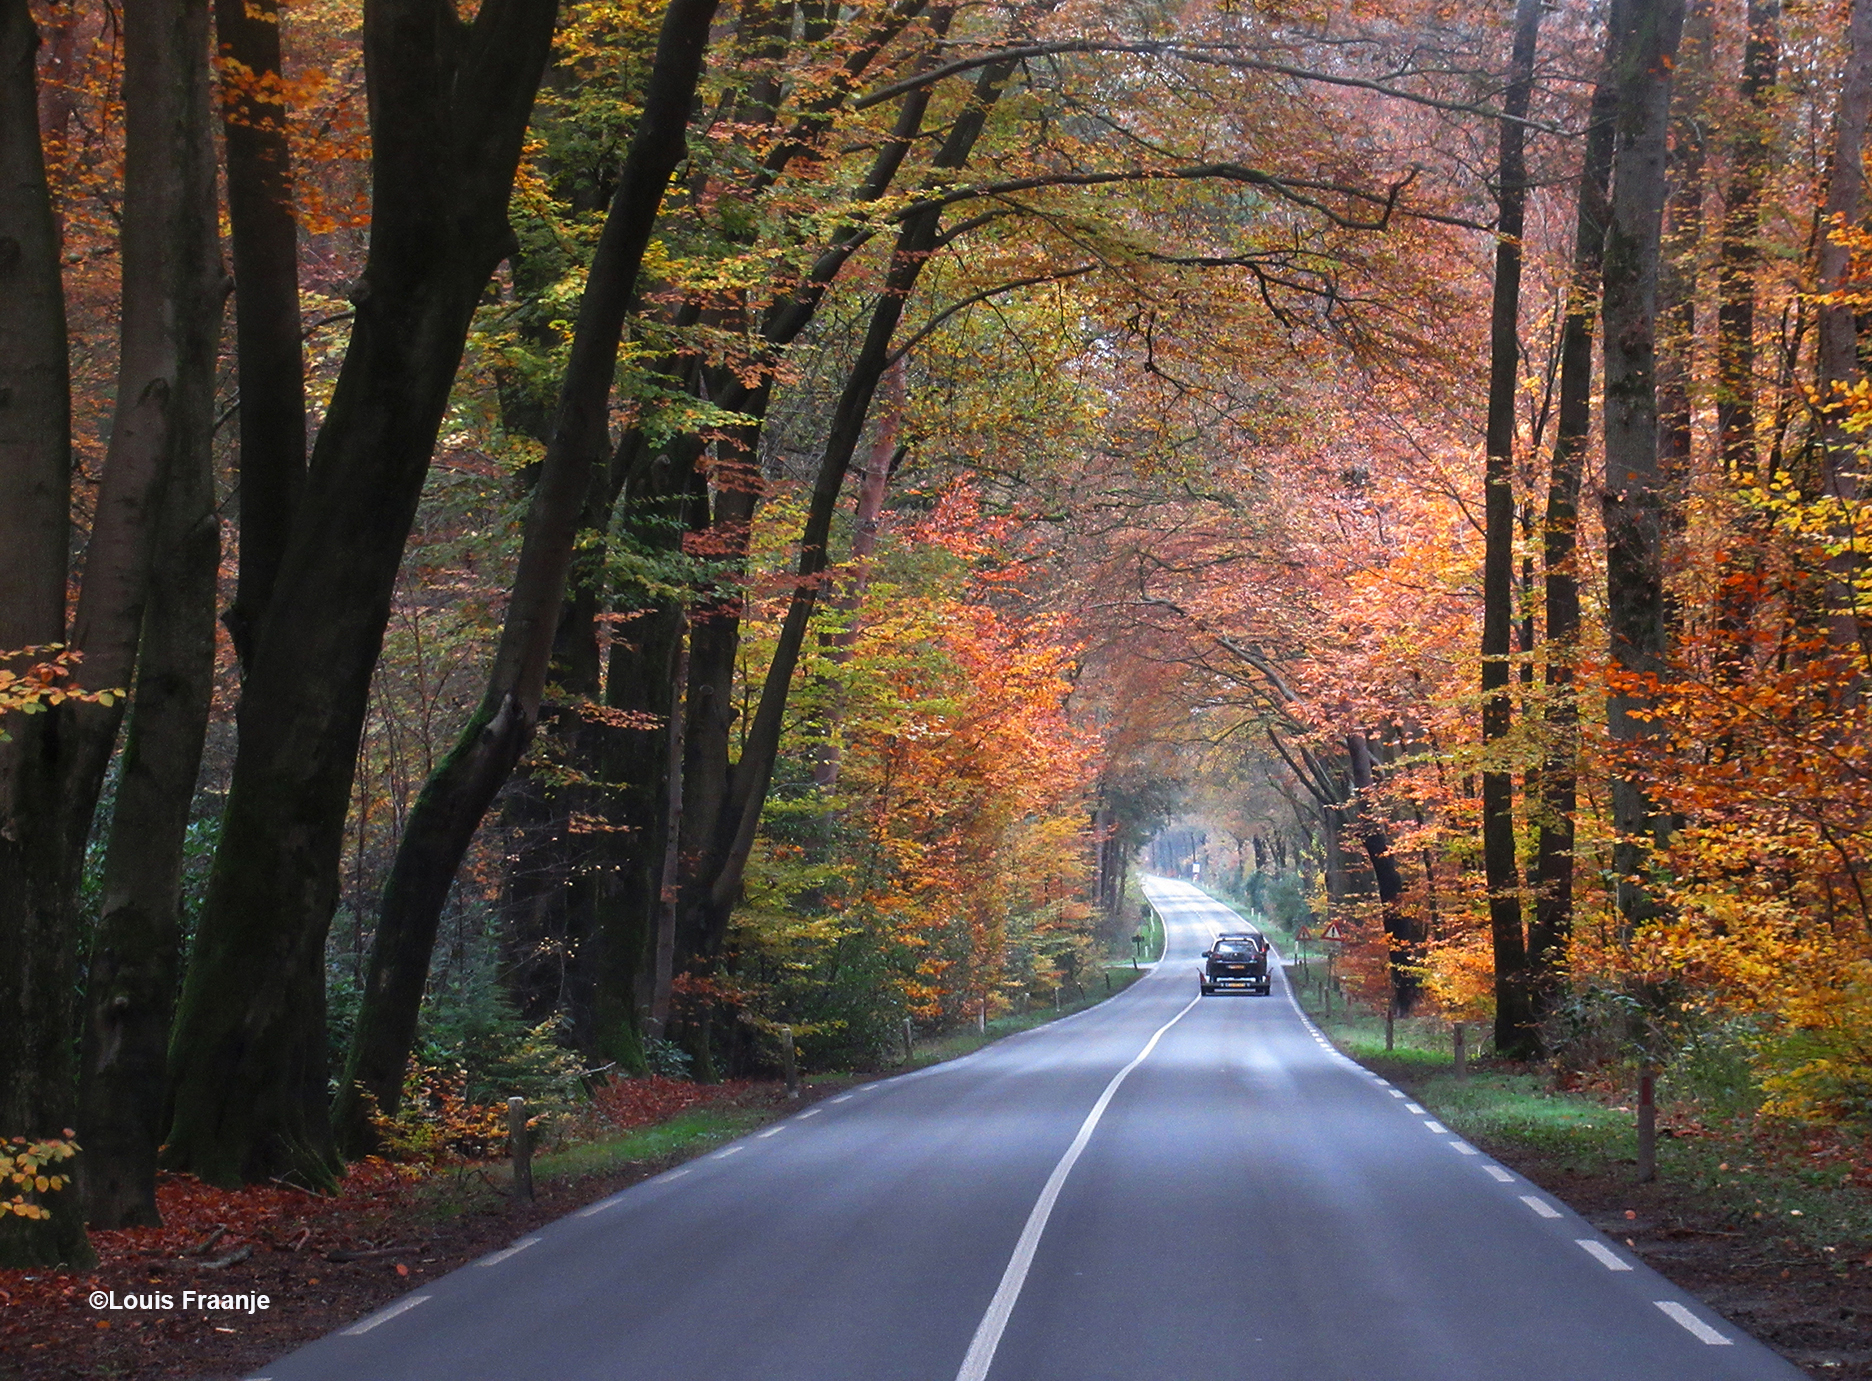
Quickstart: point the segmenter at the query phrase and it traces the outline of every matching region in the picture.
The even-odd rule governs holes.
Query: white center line
[[[1629,1271],[1633,1269],[1630,1264],[1622,1260],[1608,1247],[1602,1243],[1591,1239],[1576,1239],[1577,1244],[1610,1270],[1619,1271]]]
[[[1702,1342],[1712,1346],[1732,1346],[1732,1340],[1698,1318],[1686,1306],[1674,1301],[1654,1301],[1656,1307]]]
[[[1102,1116],[1123,1082],[1152,1052],[1166,1032],[1199,1004],[1200,997],[1192,1000],[1152,1035],[1141,1051],[1112,1078],[1083,1121],[1076,1136],[1054,1168],[1029,1215],[997,1289],[977,1329],[957,1375],[957,1381],[985,1381],[999,1343],[1018,1298],[1048,1220],[1068,1175],[1082,1154]]]
[[[523,1239],[507,1248],[482,1258],[476,1264],[481,1267],[491,1267],[515,1255],[540,1242],[542,1238],[535,1236]]]
[[[1420,1105],[1413,1102],[1407,1102],[1406,1108],[1409,1113],[1416,1115],[1420,1115],[1424,1114],[1426,1110]]]
[[[1421,1124],[1434,1133],[1441,1134],[1447,1133],[1448,1129],[1440,1123],[1434,1120],[1429,1120]]]
[[[1563,1215],[1548,1202],[1536,1195],[1523,1195],[1519,1198],[1541,1217],[1549,1219],[1558,1219]]]
[[[432,1297],[428,1295],[414,1295],[396,1303],[370,1316],[350,1328],[343,1330],[343,1336],[355,1336],[363,1334],[383,1323],[417,1306]]]
[[[1490,1176],[1499,1182],[1506,1183],[1512,1183],[1514,1178],[1512,1174],[1503,1168],[1497,1165],[1490,1164],[1483,1167]]]

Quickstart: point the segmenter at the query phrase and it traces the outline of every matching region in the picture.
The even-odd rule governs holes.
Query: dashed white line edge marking
[[[1390,1089],[1389,1092],[1392,1097],[1402,1099],[1406,1098],[1406,1094],[1400,1090],[1394,1089]]]
[[[853,1095],[849,1092],[834,1097],[828,1101],[832,1103],[841,1103],[850,1099]]]
[[[1406,1102],[1406,1110],[1413,1115],[1424,1115],[1426,1111],[1422,1106],[1413,1102]]]
[[[1521,1195],[1520,1200],[1543,1218],[1550,1219],[1557,1219],[1563,1216],[1559,1210],[1545,1200],[1535,1195]]]
[[[1492,1177],[1499,1182],[1506,1183],[1513,1183],[1514,1175],[1498,1165],[1489,1164],[1482,1167]]]
[[[1590,1239],[1576,1239],[1576,1243],[1608,1269],[1616,1271],[1629,1271],[1633,1269],[1630,1263],[1622,1260],[1606,1244]]]
[[[1695,1316],[1687,1307],[1675,1301],[1662,1300],[1654,1302],[1658,1309],[1706,1345],[1715,1346],[1733,1346],[1731,1339]]]
[[[1428,1120],[1421,1124],[1427,1129],[1434,1133],[1441,1134],[1447,1133],[1448,1129],[1442,1124],[1434,1120]]]
[[[995,1293],[977,1329],[957,1375],[957,1381],[985,1381],[1051,1213],[1068,1175],[1088,1144],[1092,1134],[1121,1085],[1156,1047],[1164,1035],[1202,1001],[1200,997],[1193,999],[1153,1034],[1141,1051],[1112,1078],[1083,1121],[1076,1136],[1054,1168],[1033,1207]]]
[[[780,1124],[762,1131],[756,1134],[756,1139],[766,1139],[778,1134],[785,1129],[785,1124]]]
[[[1461,1140],[1451,1140],[1448,1144],[1463,1155],[1480,1155],[1479,1149]]]
[[[798,1121],[818,1115],[823,1110],[818,1108],[812,1108],[804,1111],[797,1115],[793,1120]]]
[[[576,1216],[583,1218],[592,1216],[616,1206],[623,1201],[625,1195],[617,1194],[579,1210]]]
[[[743,1145],[735,1145],[723,1149],[712,1154],[709,1158],[713,1160],[718,1160],[740,1152],[746,1149]]]
[[[343,1336],[355,1336],[363,1334],[385,1322],[412,1309],[431,1298],[429,1295],[414,1295],[389,1306],[370,1316],[349,1328],[342,1331]]]
[[[540,1236],[532,1236],[521,1240],[506,1248],[482,1258],[475,1264],[480,1267],[492,1267],[542,1241]]]

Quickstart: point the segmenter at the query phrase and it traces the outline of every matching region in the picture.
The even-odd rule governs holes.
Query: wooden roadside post
[[[512,1157],[514,1201],[531,1203],[535,1199],[531,1164],[530,1139],[527,1123],[526,1100],[517,1095],[507,1099],[509,1140]]]
[[[1467,1079],[1466,1059],[1466,1035],[1464,1023],[1458,1022],[1453,1025],[1453,1057],[1455,1077],[1460,1080]]]
[[[1637,1150],[1638,1178],[1640,1182],[1648,1183],[1656,1179],[1656,1133],[1655,1072],[1648,1062],[1640,1067],[1637,1118]]]
[[[907,1015],[902,1018],[902,1033],[905,1063],[910,1063],[914,1057],[913,1023],[911,1017]]]
[[[793,1100],[799,1098],[799,1088],[795,1044],[791,1024],[781,1025],[782,1060],[788,1100]]]

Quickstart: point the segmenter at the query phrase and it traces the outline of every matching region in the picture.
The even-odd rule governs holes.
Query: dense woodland
[[[1516,4],[823,0],[290,0],[0,0],[0,1137],[10,1138],[0,1263],[82,1261],[85,1230],[152,1221],[158,1165],[222,1185],[282,1178],[317,1190],[378,1145],[413,1094],[568,1096],[605,1069],[714,1078],[772,1068],[783,1023],[820,1068],[875,1064],[900,1037],[1086,980],[1130,943],[1140,847],[1159,834],[1279,920],[1339,920],[1349,982],[1382,1006],[1491,1024],[1500,1057],[1668,1065],[1693,1048],[1731,1051],[1773,1118],[1872,1120],[1872,742],[1867,739],[1866,283],[1872,0],[1517,0]]]

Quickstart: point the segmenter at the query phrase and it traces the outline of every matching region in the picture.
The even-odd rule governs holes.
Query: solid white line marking
[[[1200,996],[1190,1002],[1152,1035],[1139,1054],[1114,1075],[1083,1121],[1076,1136],[1054,1168],[1029,1215],[997,1289],[977,1329],[957,1376],[957,1381],[985,1381],[1051,1213],[1066,1180],[1090,1140],[1092,1134],[1122,1083],[1152,1052],[1166,1032],[1200,1003]]]
[[[1458,1140],[1451,1140],[1448,1144],[1464,1155],[1480,1155],[1479,1150],[1468,1143]]]
[[[1674,1301],[1654,1301],[1656,1307],[1706,1345],[1717,1346],[1732,1346],[1732,1340],[1698,1318],[1686,1306]]]
[[[413,1295],[386,1308],[343,1331],[343,1336],[355,1336],[363,1334],[383,1323],[417,1306],[432,1297],[428,1295]]]
[[[1407,1102],[1406,1107],[1407,1111],[1415,1115],[1423,1115],[1426,1110],[1420,1105],[1413,1102]]]
[[[507,1248],[489,1255],[479,1260],[476,1264],[481,1267],[491,1267],[540,1242],[543,1238],[535,1236],[523,1239]]]
[[[744,1146],[736,1145],[724,1149],[713,1154],[709,1159],[718,1160],[740,1152],[744,1150]]]
[[[1563,1216],[1560,1211],[1543,1199],[1534,1195],[1523,1195],[1519,1198],[1540,1216],[1547,1219],[1557,1219]]]
[[[1512,1183],[1514,1178],[1512,1174],[1498,1165],[1489,1164],[1483,1167],[1496,1181],[1504,1183]]]
[[[1622,1260],[1608,1247],[1602,1243],[1591,1239],[1576,1239],[1577,1244],[1610,1270],[1619,1271],[1629,1271],[1634,1268],[1628,1263]]]

